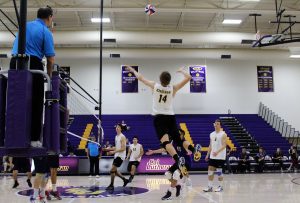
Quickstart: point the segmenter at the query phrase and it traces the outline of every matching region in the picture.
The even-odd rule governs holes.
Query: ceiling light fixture
[[[238,19],[224,19],[222,23],[225,24],[235,24],[236,25],[241,24],[242,20]]]
[[[99,18],[91,18],[91,22],[94,23],[100,23],[101,21],[101,19]],[[103,18],[103,21],[101,22],[106,23],[110,23],[110,18]]]
[[[291,57],[289,58],[300,58],[300,54],[293,54],[289,56]]]

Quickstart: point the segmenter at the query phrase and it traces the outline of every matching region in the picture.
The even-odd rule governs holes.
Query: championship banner
[[[273,75],[273,71],[272,66],[257,66],[257,70],[258,84],[258,92],[274,92]]]
[[[122,93],[137,93],[138,91],[138,80],[133,73],[130,72],[126,70],[126,66],[124,65],[122,65]],[[130,66],[133,68],[138,72],[138,66]]]
[[[193,66],[190,66],[189,69],[190,74],[192,77],[192,79],[190,81],[190,92],[193,93],[206,93],[206,66],[204,65],[197,65]]]

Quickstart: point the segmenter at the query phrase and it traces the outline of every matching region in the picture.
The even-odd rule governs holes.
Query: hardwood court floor
[[[300,203],[300,174],[294,173],[276,174],[237,174],[225,176],[224,189],[223,193],[206,193],[202,192],[203,188],[207,185],[207,175],[191,175],[193,187],[185,187],[182,191],[182,197],[176,198],[165,202],[200,203]],[[103,189],[108,185],[110,179],[109,176],[102,176],[98,179],[94,178],[89,178],[85,176],[59,176],[58,187],[63,193],[64,198],[60,201],[49,201],[49,202],[72,203],[116,202],[121,203],[129,202],[132,203],[147,203],[162,202],[160,199],[165,193],[169,185],[168,181],[161,175],[141,175],[135,177],[134,181],[125,188],[116,186],[122,186],[120,179],[116,178],[115,189],[114,193],[110,194]],[[13,182],[12,178],[8,176],[0,176],[0,203],[22,203],[29,202],[29,197],[23,195],[29,195],[30,191],[27,186],[25,176],[19,178],[20,185],[18,189],[11,189]]]

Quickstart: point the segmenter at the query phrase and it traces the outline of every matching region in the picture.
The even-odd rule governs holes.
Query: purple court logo
[[[149,190],[145,188],[135,187],[115,187],[113,191],[107,191],[106,192],[105,187],[91,186],[80,186],[76,187],[74,186],[71,186],[67,187],[58,187],[58,191],[60,192],[62,198],[98,198],[113,197],[126,196],[140,194],[148,192]],[[33,190],[31,188],[30,190],[26,190],[18,192],[19,195],[28,196],[29,196],[33,194]]]

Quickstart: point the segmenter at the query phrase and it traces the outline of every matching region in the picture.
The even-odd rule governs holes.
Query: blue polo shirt
[[[31,56],[35,56],[41,59],[45,56],[50,57],[55,56],[54,45],[53,37],[51,32],[50,31],[47,27],[45,23],[42,19],[37,18],[37,19],[33,21],[27,22],[26,27],[26,54]],[[12,51],[12,55],[17,55],[18,51],[18,34],[14,42]]]
[[[99,148],[97,144],[89,142],[88,145],[88,147],[87,147],[89,151],[89,155],[92,156],[98,156],[99,154]]]

